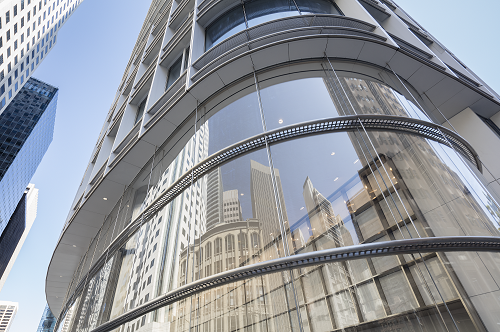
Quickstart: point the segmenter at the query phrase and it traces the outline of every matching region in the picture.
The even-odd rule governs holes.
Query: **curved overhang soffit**
[[[437,252],[470,251],[500,252],[500,237],[474,237],[462,236],[460,237],[441,237],[408,239],[357,245],[330,249],[294,255],[271,260],[237,268],[208,277],[199,280],[178,288],[133,309],[98,327],[90,332],[109,332],[119,327],[123,324],[138,318],[145,314],[204,291],[231,283],[263,275],[323,264],[360,259],[405,254],[412,254],[419,255],[424,253]]]
[[[389,38],[366,31],[356,31],[351,26],[329,33],[323,33],[329,29],[301,31],[298,36],[259,37],[257,46],[221,61],[216,57],[216,65],[202,73],[203,67],[189,78],[177,85],[178,91],[168,91],[168,98],[161,98],[148,109],[148,117],[140,131],[132,133],[129,140],[115,158],[102,168],[89,190],[74,208],[74,213],[62,233],[50,263],[46,279],[46,297],[51,309],[57,316],[62,306],[65,295],[77,267],[92,239],[96,236],[103,221],[118,201],[125,189],[139,173],[143,167],[153,156],[157,147],[166,144],[174,145],[183,135],[193,114],[192,110],[224,93],[232,94],[253,79],[254,73],[271,76],[279,73],[288,74],[295,70],[321,70],[321,64],[327,56],[336,70],[375,77],[404,94],[404,87],[396,85],[399,78],[408,85],[422,104],[430,110],[435,110],[434,118],[443,119],[442,114],[448,118],[468,107],[487,118],[500,110],[500,102],[480,88],[461,80],[445,68],[425,60],[394,45]],[[380,78],[380,70],[392,78]],[[473,152],[473,160],[478,156]],[[212,66],[211,62],[205,66]]]

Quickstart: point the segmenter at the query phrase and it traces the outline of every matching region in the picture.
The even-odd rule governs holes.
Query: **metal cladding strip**
[[[177,180],[165,193],[150,204],[144,211],[144,216],[147,220],[172,200],[191,183],[191,171],[195,181],[215,168],[235,158],[265,146],[265,137],[269,144],[275,144],[286,140],[323,133],[353,131],[362,128],[360,120],[368,131],[381,130],[402,132],[420,136],[447,145],[449,141],[453,146],[481,171],[481,163],[476,152],[465,139],[449,129],[433,123],[417,119],[398,116],[378,115],[366,114],[368,115],[353,115],[315,120],[283,127],[254,136],[234,144],[215,153],[193,167]]]
[[[365,115],[344,116],[315,120],[283,127],[254,136],[234,144],[215,153],[193,167],[183,175],[166,190],[164,194],[151,203],[148,207],[115,238],[85,275],[81,279],[77,286],[75,291],[67,302],[62,311],[66,310],[68,305],[84,287],[86,276],[93,276],[105,264],[105,258],[120,248],[130,236],[138,230],[142,216],[147,221],[188,187],[191,182],[191,171],[195,181],[215,168],[236,158],[265,146],[265,137],[269,145],[276,144],[284,141],[311,135],[316,135],[324,133],[352,131],[361,129],[360,120],[368,131],[380,130],[401,132],[419,136],[436,141],[447,146],[449,142],[481,171],[481,166],[477,154],[467,141],[451,130],[436,124],[417,119],[396,116],[378,115]],[[442,135],[446,135],[446,140]]]
[[[435,252],[466,251],[473,251],[500,252],[500,237],[487,237],[460,236],[456,237],[439,237],[408,239],[365,244],[330,249],[294,255],[245,266],[207,277],[178,288],[138,307],[96,328],[90,332],[107,332],[117,328],[123,324],[133,320],[145,314],[206,290],[225,285],[232,282],[248,279],[257,275],[261,275],[284,271],[291,269],[349,260],[404,254],[413,254]]]

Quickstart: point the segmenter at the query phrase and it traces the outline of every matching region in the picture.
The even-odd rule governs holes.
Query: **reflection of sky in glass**
[[[252,92],[228,105],[223,108],[214,115],[215,109],[205,116],[209,118],[208,122],[209,132],[209,141],[208,156],[230,145],[260,133],[263,131],[258,102],[257,94]]]
[[[286,11],[288,12],[283,12],[275,13],[263,16],[248,20],[248,23],[249,27],[252,27],[260,24],[263,23],[282,18],[299,15],[298,11]]]
[[[269,130],[301,122],[338,116],[338,114],[322,78],[309,78],[286,82],[266,87],[261,89],[261,98],[268,131]],[[263,81],[260,85],[265,86],[267,82]]]

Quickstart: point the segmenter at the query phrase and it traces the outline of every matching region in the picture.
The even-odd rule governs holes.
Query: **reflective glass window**
[[[180,77],[181,71],[182,56],[177,60],[176,60],[174,64],[170,67],[167,81],[166,90]]]
[[[238,32],[243,31],[246,27],[244,15],[242,6],[237,6],[221,16],[215,21],[206,29],[205,36],[205,49],[208,50],[214,45],[221,41]]]
[[[295,0],[302,14],[331,14],[342,15],[339,9],[332,1],[326,0]]]
[[[266,22],[276,19],[292,16],[299,15],[299,13],[293,1],[291,0],[254,0],[245,3],[245,10],[249,27],[250,27]]]

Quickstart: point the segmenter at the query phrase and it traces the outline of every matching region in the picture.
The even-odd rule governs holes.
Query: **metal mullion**
[[[278,221],[280,229],[283,249],[285,256],[290,256],[288,241],[286,234],[283,215],[281,208],[280,192],[278,188],[277,182],[270,149],[267,138],[267,136],[264,136],[265,145],[269,164],[272,184],[278,216]],[[256,90],[263,129],[264,132],[267,132],[267,129],[260,91],[259,83],[256,74],[254,67],[253,69],[253,73]],[[298,303],[295,288],[293,281],[293,275],[291,270],[289,270],[290,280],[296,308],[298,308]],[[288,298],[286,290],[284,290],[285,295],[285,299],[287,303],[287,309],[290,327],[293,326],[290,314],[290,307],[288,303]],[[303,332],[303,329],[299,312],[297,309],[297,316],[300,332]],[[285,280],[284,274],[282,271],[282,279]]]

